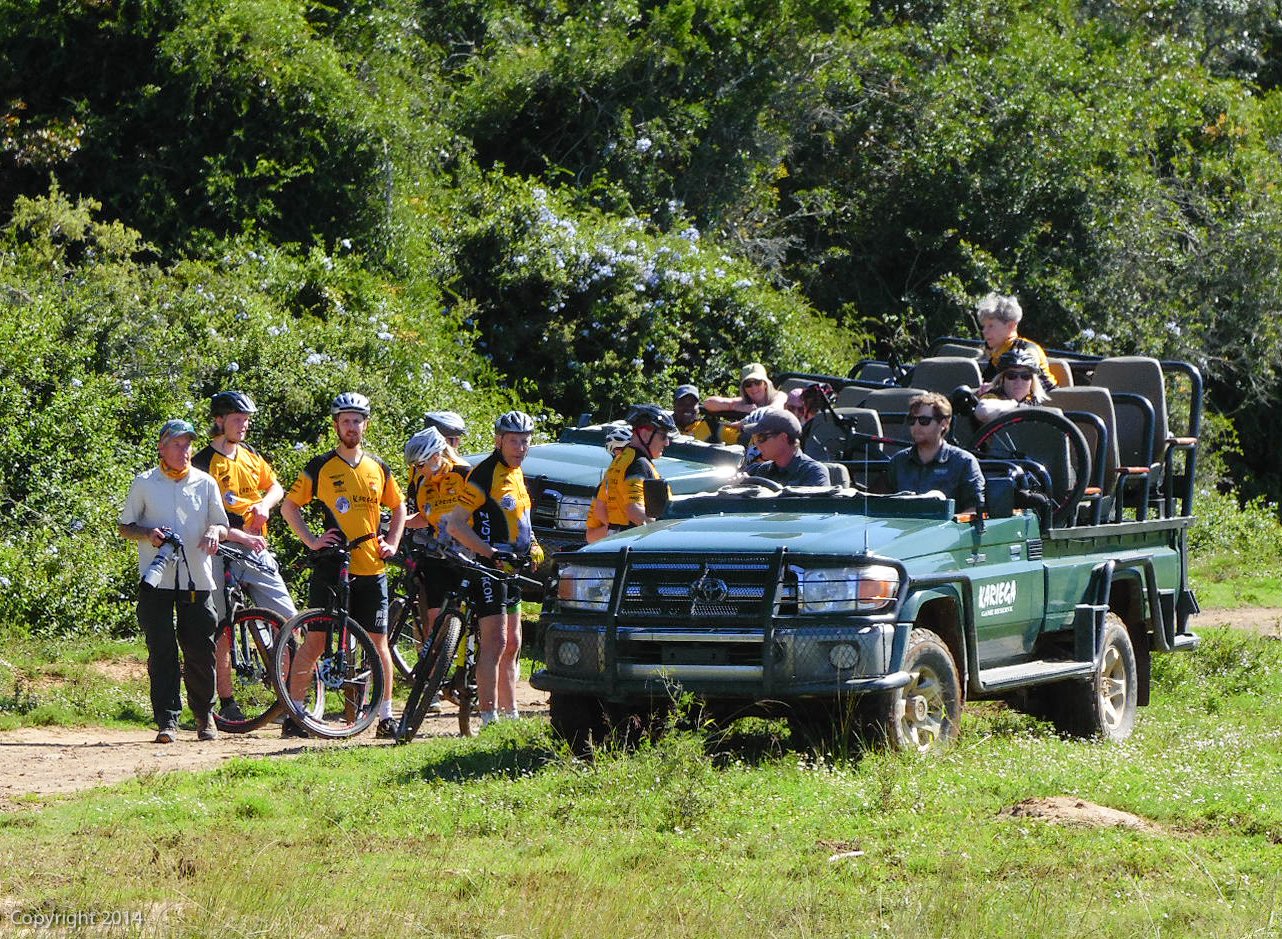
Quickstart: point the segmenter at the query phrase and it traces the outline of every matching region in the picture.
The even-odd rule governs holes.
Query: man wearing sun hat
[[[216,480],[191,465],[195,429],[187,420],[173,419],[162,425],[157,444],[158,464],[134,478],[119,518],[118,534],[138,545],[140,583],[137,606],[138,623],[147,643],[152,711],[158,728],[157,743],[174,743],[182,707],[180,684],[186,684],[187,701],[195,718],[198,739],[211,741],[218,736],[210,717],[214,698],[214,639],[216,616],[212,595],[215,585],[211,560],[229,527]],[[180,670],[179,647],[184,663]]]

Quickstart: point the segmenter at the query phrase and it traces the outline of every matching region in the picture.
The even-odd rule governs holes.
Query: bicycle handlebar
[[[216,553],[226,561],[244,564],[264,572],[272,573],[273,569],[268,565],[264,564],[243,548],[231,545],[225,542],[220,542]]]
[[[352,540],[310,551],[309,563],[313,564],[329,558],[340,559],[350,556],[353,549],[367,541],[378,537],[378,532],[371,532],[360,536]]]
[[[497,569],[485,565],[454,550],[443,548],[436,556],[454,566],[490,577],[494,579],[506,581],[515,581],[522,585],[542,590],[544,585],[538,581],[515,572],[509,574]]]

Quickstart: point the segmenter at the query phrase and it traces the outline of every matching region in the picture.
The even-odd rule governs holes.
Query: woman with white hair
[[[999,370],[998,364],[1001,356],[1017,347],[1028,349],[1035,357],[1037,366],[1046,377],[1049,387],[1055,387],[1044,350],[1037,344],[1018,335],[1018,328],[1023,316],[1022,309],[1017,298],[993,292],[983,298],[978,305],[977,314],[985,344],[984,354],[981,358],[982,376],[986,384],[978,390],[981,396],[994,388],[993,382]]]

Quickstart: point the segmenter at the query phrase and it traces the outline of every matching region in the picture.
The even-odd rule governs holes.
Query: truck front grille
[[[620,607],[620,617],[660,618],[679,622],[691,619],[712,620],[722,619],[740,621],[759,618],[767,601],[773,601],[774,585],[770,580],[771,561],[767,558],[738,558],[726,561],[638,560],[628,566]]]

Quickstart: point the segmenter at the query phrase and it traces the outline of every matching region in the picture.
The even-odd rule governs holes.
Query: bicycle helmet
[[[442,434],[446,436],[457,436],[461,437],[467,435],[467,428],[464,418],[455,411],[431,411],[425,415],[424,422],[427,427],[434,427]]]
[[[999,375],[1009,369],[1019,368],[1031,370],[1041,380],[1044,389],[1054,388],[1055,384],[1042,369],[1037,356],[1029,346],[1022,341],[1016,341],[1012,348],[1000,356],[997,363],[997,371]]]
[[[213,395],[210,402],[211,413],[213,417],[225,416],[232,413],[253,414],[257,411],[256,405],[250,397],[242,392],[233,390],[228,390]]]
[[[405,444],[404,453],[406,461],[411,466],[427,462],[431,457],[441,453],[447,445],[443,435],[434,427],[430,427],[413,434]]]
[[[534,429],[534,419],[523,411],[512,410],[504,414],[497,419],[494,426],[495,433],[499,434],[510,433],[532,433]]]
[[[611,455],[617,454],[619,450],[628,444],[632,437],[632,428],[626,424],[613,424],[606,429],[604,445]]]
[[[678,429],[674,419],[667,411],[654,404],[641,404],[633,406],[626,421],[635,429],[642,427],[652,427],[663,431],[670,436],[677,433]]]
[[[359,393],[353,392],[343,392],[336,397],[331,404],[331,415],[336,417],[339,413],[348,411],[358,413],[365,417],[369,417],[371,413],[369,398]]]

